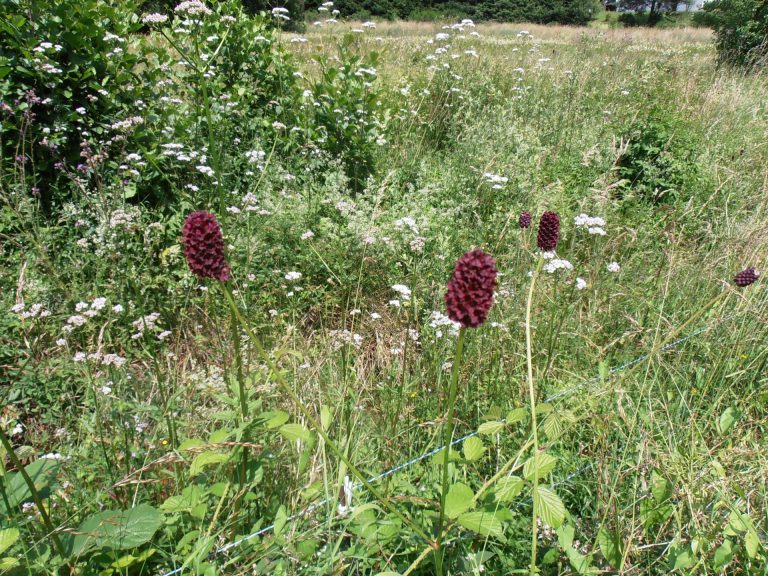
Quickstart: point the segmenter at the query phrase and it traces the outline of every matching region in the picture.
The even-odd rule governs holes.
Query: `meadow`
[[[172,575],[177,574],[395,575],[566,574],[765,574],[768,563],[768,337],[764,280],[768,243],[768,78],[719,67],[708,29],[608,29],[518,24],[349,22],[319,13],[302,34],[281,31],[286,13],[249,17],[234,2],[182,2],[170,16],[103,7],[101,0],[61,1],[33,17],[5,12],[6,52],[0,52],[0,287],[0,574]]]

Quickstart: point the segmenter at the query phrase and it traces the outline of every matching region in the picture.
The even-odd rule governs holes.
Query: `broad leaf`
[[[622,561],[623,553],[623,545],[620,536],[614,532],[610,531],[603,526],[598,530],[598,542],[601,552],[606,560],[613,568],[618,569]]]
[[[56,481],[56,476],[58,471],[62,464],[61,460],[50,458],[41,458],[26,466],[25,470],[32,480],[35,487],[42,497],[45,498],[50,494],[52,488]],[[32,500],[32,495],[21,473],[17,472],[8,476],[7,484],[6,488],[9,502],[12,508],[18,507],[23,503]],[[6,512],[3,499],[0,499],[0,509]]]
[[[504,427],[504,423],[499,421],[491,421],[489,422],[485,422],[480,425],[478,429],[478,433],[484,435],[494,435],[501,431]]]
[[[199,475],[206,467],[213,465],[217,465],[228,460],[229,456],[228,454],[210,451],[206,451],[195,456],[189,470],[189,475],[192,477]]]
[[[280,427],[279,431],[289,442],[295,442],[299,440],[306,441],[310,439],[310,432],[303,425],[296,423],[289,423],[291,424],[286,424]]]
[[[523,477],[527,480],[532,481],[534,478],[534,473],[537,469],[539,481],[544,478],[554,469],[557,461],[557,458],[545,452],[539,452],[539,453],[529,458],[525,463],[523,467]]]
[[[476,436],[471,437],[466,439],[463,444],[463,449],[464,457],[469,461],[473,461],[481,458],[484,452],[484,448],[482,440]]]
[[[505,541],[503,534],[503,526],[500,520],[491,512],[479,511],[474,512],[468,512],[458,517],[458,523],[465,528],[484,536],[492,536],[503,542]]]
[[[495,496],[498,501],[505,502],[509,502],[515,499],[521,492],[525,484],[522,478],[515,476],[510,476],[500,479],[497,483],[495,489]]]
[[[446,498],[445,513],[448,518],[455,519],[468,510],[473,506],[473,501],[474,493],[468,486],[462,483],[457,483],[450,486]]]
[[[559,496],[551,490],[542,486],[535,487],[537,496],[536,500],[537,504],[536,515],[545,523],[551,527],[556,529],[562,524],[565,518],[566,511],[563,503]]]
[[[0,530],[0,554],[4,553],[8,549],[18,540],[20,533],[17,528],[9,528],[4,530]]]
[[[526,419],[528,413],[526,408],[521,407],[511,410],[506,417],[506,423],[509,425],[517,423],[522,421]]]
[[[713,560],[713,567],[717,570],[719,570],[731,562],[733,558],[733,547],[731,542],[729,539],[725,539],[724,541],[716,551]]]
[[[80,556],[94,550],[107,550],[111,551],[131,549],[142,545],[149,541],[162,524],[163,516],[161,512],[147,504],[142,504],[132,509],[124,511],[106,511],[92,515],[84,521],[80,525],[75,531],[76,535],[68,540],[68,550],[71,556]]]

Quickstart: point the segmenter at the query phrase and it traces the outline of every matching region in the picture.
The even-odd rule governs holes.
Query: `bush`
[[[764,67],[768,61],[768,0],[712,0],[704,5],[700,20],[708,23],[715,29],[718,56],[721,63],[749,68]]]

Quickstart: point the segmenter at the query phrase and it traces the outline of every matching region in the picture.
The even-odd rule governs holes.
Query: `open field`
[[[213,13],[190,23],[153,23],[153,33],[123,32],[103,94],[56,96],[57,122],[39,98],[14,102],[5,86],[2,163],[0,389],[2,396],[0,563],[12,574],[529,574],[764,574],[768,559],[768,324],[765,279],[738,287],[736,273],[768,265],[768,78],[717,69],[709,30],[598,29],[528,25],[336,24],[297,34],[275,32],[263,23]],[[476,328],[450,320],[444,296],[458,258],[476,248],[493,256],[498,273],[488,319]],[[543,256],[539,218],[549,210],[560,217],[555,253]],[[183,223],[196,209],[214,212],[224,236],[218,247],[214,225],[199,233]],[[42,139],[58,142],[57,168],[45,171]],[[226,258],[227,279],[201,278]],[[36,476],[33,491],[18,470],[24,465]],[[119,103],[108,112],[92,110],[108,99]],[[68,141],[77,143],[73,159],[62,157]],[[530,228],[519,225],[523,210],[532,215]]]

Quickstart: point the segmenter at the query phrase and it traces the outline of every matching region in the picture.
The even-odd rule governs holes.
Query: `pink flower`
[[[230,269],[225,257],[223,237],[219,223],[214,215],[205,211],[197,211],[187,216],[182,229],[184,253],[191,271],[200,278],[212,278],[222,281],[230,280]]]

